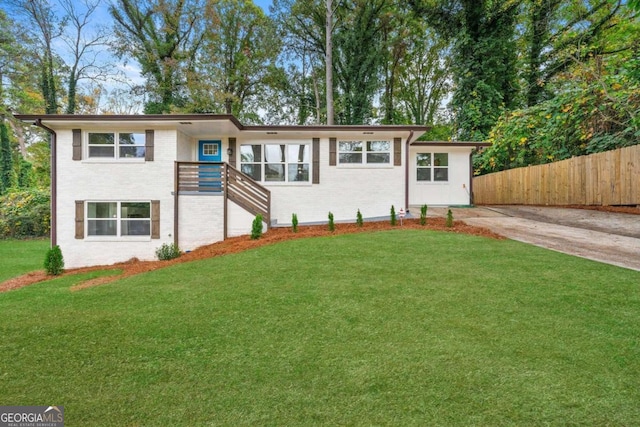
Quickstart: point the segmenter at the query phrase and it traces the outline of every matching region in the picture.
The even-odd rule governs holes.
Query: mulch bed
[[[454,227],[450,228],[445,227],[445,218],[429,218],[426,226],[419,225],[419,219],[405,219],[402,226],[398,225],[393,228],[388,221],[366,222],[360,228],[354,223],[337,223],[334,232],[328,231],[327,225],[299,226],[297,233],[293,233],[290,227],[272,228],[258,240],[251,240],[248,235],[230,238],[224,241],[201,247],[184,254],[176,259],[168,261],[140,261],[136,259],[107,266],[98,266],[66,270],[62,276],[75,275],[95,271],[115,270],[120,272],[115,274],[88,280],[73,286],[70,290],[78,290],[107,283],[127,277],[167,267],[176,264],[210,258],[223,255],[236,253],[279,242],[295,239],[345,234],[387,230],[394,228],[436,230],[474,235],[497,239],[503,239],[503,237],[485,228],[470,226],[461,221],[454,221]],[[0,293],[55,278],[42,271],[36,271],[0,283]]]

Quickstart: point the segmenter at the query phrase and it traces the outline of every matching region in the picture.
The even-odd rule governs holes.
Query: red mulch
[[[437,230],[481,236],[497,239],[502,239],[503,237],[485,228],[471,226],[459,221],[454,221],[454,227],[450,228],[445,227],[445,218],[429,218],[426,226],[421,226],[418,219],[405,219],[402,226],[391,227],[389,221],[371,222],[365,222],[361,228],[351,223],[337,224],[333,233],[329,232],[327,225],[307,226],[300,226],[297,233],[293,233],[290,227],[272,228],[258,240],[251,240],[248,235],[230,238],[224,241],[201,247],[170,261],[140,261],[136,259],[107,266],[98,266],[67,270],[62,274],[66,276],[101,270],[112,270],[121,271],[121,273],[88,280],[73,286],[71,290],[78,290],[107,283],[127,277],[181,263],[210,258],[222,255],[236,253],[274,243],[294,239],[384,230],[388,230],[393,228]],[[44,271],[36,271],[0,283],[0,292],[8,291],[51,279]]]

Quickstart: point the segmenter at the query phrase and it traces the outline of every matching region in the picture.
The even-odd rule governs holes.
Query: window
[[[151,206],[150,202],[87,202],[87,232],[88,236],[151,236]]]
[[[88,132],[88,158],[144,158],[146,149],[145,144],[146,137],[144,133],[120,132]]]
[[[418,153],[416,161],[417,167],[417,181],[423,181],[446,182],[448,181],[448,153]]]
[[[208,156],[217,156],[218,154],[218,149],[219,145],[216,143],[204,143],[203,146],[203,155]]]
[[[340,141],[338,145],[338,158],[340,164],[390,164],[391,156],[391,143],[388,141]]]
[[[310,144],[266,144],[264,145],[241,145],[240,149],[241,163],[241,171],[256,180],[268,182],[309,182],[310,160]]]

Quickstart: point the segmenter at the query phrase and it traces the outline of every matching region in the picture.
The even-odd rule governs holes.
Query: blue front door
[[[200,181],[199,186],[202,191],[221,191],[222,187],[221,178],[221,165],[201,165],[199,169],[199,175]],[[200,140],[198,146],[198,161],[203,162],[221,162],[222,158],[221,153],[221,140]]]

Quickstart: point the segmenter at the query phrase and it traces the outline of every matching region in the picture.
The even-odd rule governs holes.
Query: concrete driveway
[[[452,208],[455,220],[462,220],[468,224],[487,228],[505,237],[565,253],[640,271],[640,215],[604,212],[591,210],[530,206],[488,206],[471,208]],[[429,208],[430,216],[445,216],[447,208]]]

